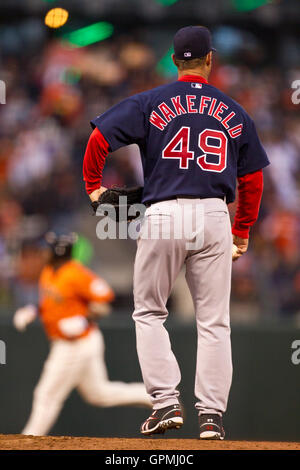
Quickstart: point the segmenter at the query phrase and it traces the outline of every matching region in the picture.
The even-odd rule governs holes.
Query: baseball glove
[[[120,188],[116,187],[108,189],[101,194],[98,200],[91,203],[91,205],[94,211],[95,215],[100,207],[102,215],[107,215],[118,222],[123,221],[125,216],[127,221],[133,220],[141,215],[140,211],[135,215],[132,216],[128,215],[128,211],[129,207],[135,204],[141,204],[142,201],[143,187],[137,186],[139,187],[128,188],[124,187]],[[122,197],[121,201],[120,201],[119,197]],[[113,205],[114,210],[111,209]]]

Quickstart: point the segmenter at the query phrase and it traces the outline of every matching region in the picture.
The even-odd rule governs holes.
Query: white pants
[[[56,420],[65,400],[73,389],[77,388],[84,400],[93,405],[103,407],[130,405],[138,405],[151,406],[150,400],[142,383],[135,383],[113,382],[109,381],[104,359],[104,341],[100,330],[94,330],[87,337],[73,341],[57,340],[52,343],[50,352],[45,364],[39,381],[35,389],[31,415],[22,433],[28,435],[46,435]]]
[[[164,325],[168,315],[166,304],[175,281],[183,265],[186,267],[186,279],[194,302],[198,334],[197,359],[195,383],[196,407],[199,413],[223,413],[226,409],[232,374],[229,310],[230,289],[231,285],[232,247],[231,225],[226,204],[220,199],[190,199],[179,198],[154,204],[147,210],[138,242],[134,275],[134,289],[135,309],[133,317],[136,323],[137,349],[144,381],[147,391],[151,397],[154,409],[158,409],[178,403],[179,392],[177,388],[181,378],[179,366],[171,347],[169,335]],[[143,238],[146,223],[152,228],[159,227],[161,235],[170,234],[169,238]],[[174,236],[177,225],[191,229],[181,237]],[[190,242],[197,240],[197,247],[190,249]],[[194,221],[195,227],[189,225],[188,221]],[[181,219],[184,213],[188,219]],[[202,216],[197,217],[197,210]]]

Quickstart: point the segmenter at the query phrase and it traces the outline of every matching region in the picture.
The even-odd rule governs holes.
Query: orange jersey
[[[41,319],[45,328],[46,332],[50,339],[59,339],[57,338],[69,339],[74,337],[79,338],[87,335],[93,326],[93,325],[87,318],[89,312],[88,308],[89,302],[109,302],[113,300],[114,294],[112,290],[106,282],[102,279],[76,261],[68,261],[56,270],[49,264],[42,270],[39,281],[40,311]],[[77,330],[71,335],[66,334],[64,326],[68,320],[72,318]]]

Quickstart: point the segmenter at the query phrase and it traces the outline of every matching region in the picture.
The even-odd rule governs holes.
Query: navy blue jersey
[[[136,143],[140,149],[144,174],[144,184],[143,203],[152,202],[170,199],[179,196],[207,198],[218,197],[226,197],[227,204],[235,200],[236,178],[263,168],[270,163],[259,140],[253,121],[240,105],[200,77],[184,77],[181,80],[129,97],[92,121],[92,126],[98,128],[108,142],[111,152],[130,144]]]

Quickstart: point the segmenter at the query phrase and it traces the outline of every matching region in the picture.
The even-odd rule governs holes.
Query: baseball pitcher
[[[64,402],[75,387],[85,400],[92,405],[103,407],[134,405],[152,406],[142,383],[109,382],[104,359],[104,344],[103,337],[94,320],[108,314],[110,310],[109,303],[114,299],[114,293],[106,282],[78,262],[70,259],[74,240],[72,235],[63,235],[58,237],[51,233],[47,236],[51,246],[51,259],[41,272],[39,283],[40,299],[39,308],[30,305],[20,309],[14,314],[14,324],[19,331],[23,331],[36,317],[38,310],[42,322],[51,343],[51,348],[39,381],[35,389],[31,415],[22,433],[28,435],[46,435],[55,422]]]
[[[185,264],[187,282],[194,302],[198,336],[196,377],[195,382],[196,409],[199,416],[199,435],[201,439],[224,439],[222,416],[226,409],[232,376],[229,308],[232,260],[238,259],[247,249],[250,228],[257,219],[263,186],[262,168],[270,163],[259,140],[253,121],[242,107],[208,82],[212,64],[212,48],[210,32],[205,27],[189,26],[179,30],[175,35],[173,60],[178,70],[178,81],[129,97],[92,121],[93,131],[88,143],[83,166],[86,188],[95,209],[103,200],[115,202],[116,190],[107,190],[101,186],[103,165],[109,152],[133,143],[139,145],[144,173],[144,184],[141,201],[147,206],[138,241],[134,273],[134,292],[135,310],[133,316],[136,326],[137,351],[146,389],[152,400],[153,414],[141,425],[141,434],[148,435],[163,432],[167,429],[180,427],[183,423],[178,387],[181,379],[179,366],[172,350],[168,333],[164,326],[168,313],[166,304],[176,277]],[[234,201],[237,179],[239,199],[232,230],[227,205]],[[119,192],[126,195],[126,188]]]

